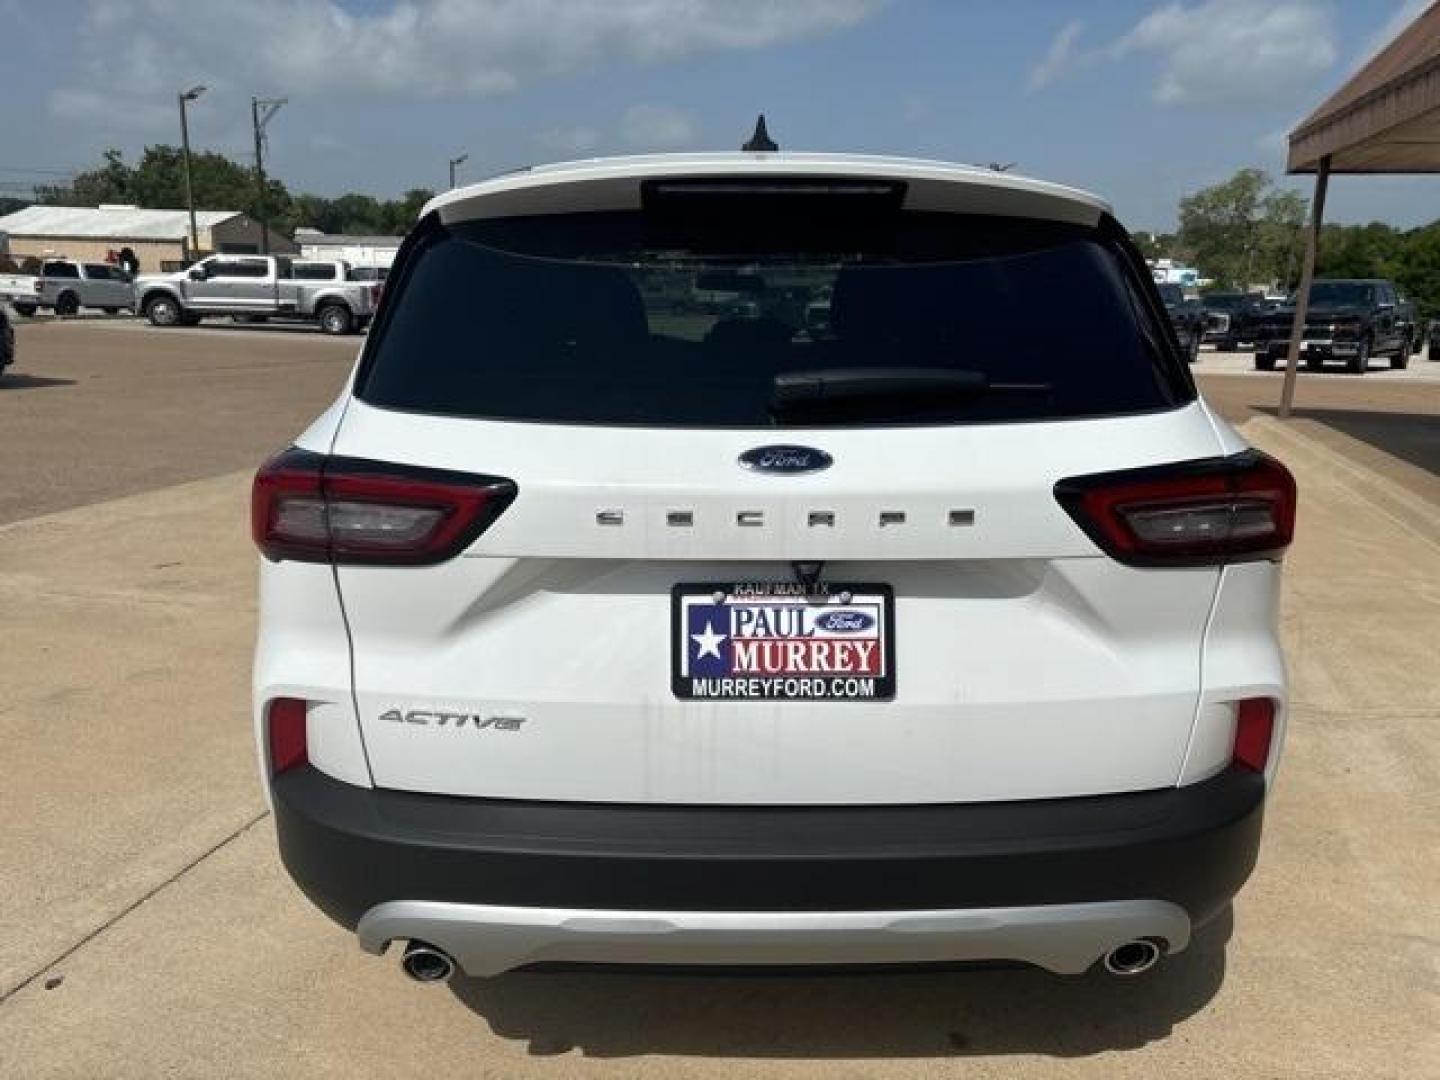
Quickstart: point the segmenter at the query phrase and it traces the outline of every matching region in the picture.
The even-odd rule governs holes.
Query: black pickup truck
[[[1388,356],[1392,368],[1407,367],[1415,327],[1405,316],[1393,283],[1383,279],[1325,279],[1312,282],[1301,353],[1308,370],[1320,370],[1327,360],[1343,361],[1350,372],[1364,375],[1373,356]],[[1254,362],[1256,369],[1269,371],[1285,364],[1295,313],[1294,304],[1284,306],[1271,313],[1258,328]]]
[[[1158,289],[1171,321],[1184,358],[1191,364],[1197,360],[1205,326],[1205,316],[1198,301],[1185,299],[1182,287],[1175,284],[1158,284]]]
[[[4,305],[0,303],[0,376],[3,376],[5,369],[13,362],[15,349],[15,336]]]
[[[1205,293],[1199,298],[1206,318],[1203,342],[1215,344],[1220,351],[1233,351],[1242,346],[1256,342],[1256,331],[1277,305],[1256,294],[1238,292]]]

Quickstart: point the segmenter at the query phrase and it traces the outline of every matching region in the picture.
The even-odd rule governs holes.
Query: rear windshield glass
[[[1165,341],[1109,242],[1093,229],[1035,220],[897,211],[889,216],[840,218],[806,229],[802,213],[788,223],[773,218],[657,222],[642,211],[485,220],[440,228],[412,252],[389,297],[390,310],[370,346],[357,391],[363,400],[380,407],[428,413],[544,422],[701,427],[799,427],[832,424],[937,424],[1121,414],[1167,408],[1187,395]]]
[[[1309,302],[1316,305],[1331,304],[1345,304],[1362,305],[1372,302],[1374,287],[1368,284],[1345,282],[1326,282],[1322,281],[1312,284],[1309,294]]]

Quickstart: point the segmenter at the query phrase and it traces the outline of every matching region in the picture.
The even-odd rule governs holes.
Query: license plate
[[[689,700],[772,700],[872,701],[892,699],[895,692],[893,592],[888,584],[823,582],[808,591],[796,582],[679,583],[672,589],[672,689],[677,698]]]

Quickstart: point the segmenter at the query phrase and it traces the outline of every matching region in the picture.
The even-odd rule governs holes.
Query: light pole
[[[199,250],[195,208],[191,174],[191,156],[188,134],[187,103],[194,101],[206,91],[205,85],[198,85],[177,95],[181,122],[184,182],[189,221],[190,257],[194,257]]]
[[[268,255],[268,233],[265,180],[263,166],[263,143],[265,127],[278,111],[288,102],[288,98],[265,99],[252,96],[252,116],[257,186],[257,216],[259,227],[259,253]]]
[[[468,159],[468,153],[462,153],[460,156],[449,160],[449,188],[452,189],[456,187],[456,171],[457,167],[465,163]]]

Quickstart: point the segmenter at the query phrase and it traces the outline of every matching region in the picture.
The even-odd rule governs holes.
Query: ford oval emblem
[[[871,629],[875,623],[874,617],[868,613],[852,610],[835,610],[822,613],[815,618],[815,626],[820,630],[831,633],[855,633]]]
[[[753,471],[775,474],[796,474],[820,471],[830,467],[833,462],[831,455],[821,449],[795,445],[770,445],[752,448],[741,454],[738,459],[741,465]]]

